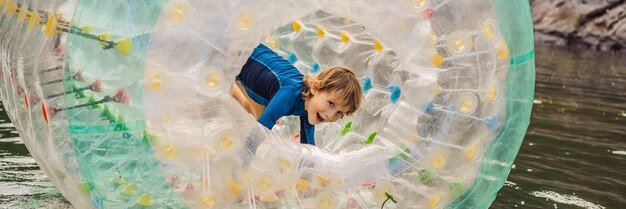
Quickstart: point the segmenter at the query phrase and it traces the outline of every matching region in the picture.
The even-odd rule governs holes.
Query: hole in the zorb
[[[341,137],[341,133],[352,120],[370,103],[388,103],[395,102],[400,96],[399,85],[402,75],[393,71],[400,63],[395,53],[389,49],[384,48],[382,44],[366,30],[365,26],[348,18],[338,16],[321,11],[317,11],[307,16],[292,22],[277,29],[268,36],[264,38],[263,45],[281,57],[289,67],[293,66],[297,69],[299,74],[318,80],[323,72],[333,68],[339,67],[351,70],[358,81],[358,88],[363,98],[359,109],[348,116],[344,114],[343,118],[335,120],[331,115],[320,115],[317,119],[318,113],[308,110],[314,118],[308,117],[309,121],[318,122],[315,126],[315,145],[324,146]],[[259,83],[263,80],[276,83],[272,80],[284,75],[274,72],[268,76],[256,76],[253,81],[259,81],[248,85],[242,83],[242,77],[249,76],[240,71],[232,88],[231,93],[244,109],[258,119],[266,111],[270,111],[267,105],[279,89],[276,85],[270,85],[264,89],[257,86],[251,86]],[[307,133],[301,131],[301,117],[292,115],[285,115],[273,123],[272,131],[282,138],[298,141]],[[376,91],[383,91],[382,95],[390,95],[386,98],[374,97],[368,98],[364,95],[372,88]],[[260,64],[255,59],[251,65],[249,59],[243,67],[254,68],[256,64]],[[349,101],[342,98],[332,98],[337,102],[349,106]],[[389,102],[367,101],[385,99]],[[374,128],[361,122],[360,126]],[[361,116],[362,121],[366,121],[368,116]],[[311,87],[304,84],[303,91]],[[256,50],[250,49],[255,56]],[[262,74],[268,72],[256,70]],[[238,97],[245,98],[244,102]],[[285,106],[284,108],[298,108]]]

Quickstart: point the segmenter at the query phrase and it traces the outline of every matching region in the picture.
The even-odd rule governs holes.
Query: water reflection
[[[626,205],[626,136],[626,58],[626,54],[615,54],[603,52],[573,51],[547,47],[538,47],[536,51],[537,75],[536,92],[531,123],[513,169],[505,185],[490,208],[620,208]],[[29,155],[25,147],[20,141],[5,112],[0,110],[0,208],[69,208],[69,204],[55,189]]]

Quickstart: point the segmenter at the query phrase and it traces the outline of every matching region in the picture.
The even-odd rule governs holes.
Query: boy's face
[[[340,105],[343,101],[336,92],[328,92],[312,91],[313,96],[307,99],[305,103],[305,108],[308,113],[308,122],[313,125],[316,125],[323,122],[334,122],[342,118],[349,109],[345,106]]]

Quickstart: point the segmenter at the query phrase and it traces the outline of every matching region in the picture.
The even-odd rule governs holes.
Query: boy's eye
[[[338,112],[338,115],[341,117],[345,116],[344,115],[344,113],[342,112]]]
[[[334,103],[329,101],[329,103],[330,107],[334,107]]]

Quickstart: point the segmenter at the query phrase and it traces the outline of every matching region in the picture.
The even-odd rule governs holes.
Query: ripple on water
[[[614,154],[621,155],[626,155],[626,151],[610,151]]]
[[[30,156],[26,157],[12,156],[14,157],[8,157],[0,158],[0,162],[4,162],[10,164],[16,165],[20,167],[24,167],[25,166],[29,167],[33,166],[37,167],[36,161],[31,157]]]
[[[14,128],[15,127],[14,124],[10,123],[0,123],[0,128],[8,128],[10,127]]]
[[[593,203],[576,196],[572,195],[568,195],[560,194],[556,192],[552,191],[535,191],[530,193],[534,196],[541,198],[545,198],[558,203],[566,204],[580,207],[590,209],[605,209],[605,207],[601,205]]]
[[[0,143],[22,143],[21,138],[17,137],[10,137],[6,138],[0,138]]]
[[[20,183],[10,182],[6,183],[2,182],[4,183],[0,183],[0,196],[6,196],[27,195],[36,194],[39,192],[34,191],[33,187],[29,185],[23,185]]]
[[[38,167],[34,159],[28,156],[0,155],[0,209],[29,208],[64,209],[71,208],[71,205],[64,199],[45,175]],[[16,153],[7,153],[11,155]]]

